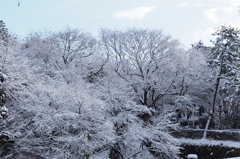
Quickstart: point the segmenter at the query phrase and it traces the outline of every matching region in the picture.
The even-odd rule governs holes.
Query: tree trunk
[[[148,100],[148,91],[144,90],[143,97],[143,103],[142,101],[143,105],[146,105],[147,107],[148,102],[147,104]]]
[[[222,118],[222,105],[220,105],[219,108],[219,128],[221,128]]]
[[[211,122],[213,125],[213,129],[215,127],[214,120],[215,107],[216,99],[218,91],[220,81],[220,77],[218,77],[216,81],[216,85],[213,99],[212,109],[211,116],[211,121],[213,122]]]
[[[203,135],[203,139],[206,139],[207,135],[207,131],[209,127],[212,116],[212,114],[210,114],[208,118],[208,120],[206,124],[205,129]]]

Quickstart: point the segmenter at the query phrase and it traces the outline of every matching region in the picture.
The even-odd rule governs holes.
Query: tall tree
[[[239,39],[240,31],[230,26],[222,26],[214,35],[218,36],[217,37],[215,41],[213,41],[214,46],[212,47],[210,60],[209,61],[210,67],[215,69],[216,71],[216,79],[214,93],[212,106],[211,115],[211,120],[214,121],[215,108],[217,96],[220,87],[220,82],[222,79],[227,80],[231,78],[236,76],[237,69],[237,65],[239,61],[239,51],[240,43]]]
[[[164,35],[161,31],[157,30],[141,30],[133,29],[122,32],[120,31],[102,30],[101,34],[102,42],[105,48],[105,51],[110,55],[111,59],[115,64],[115,72],[123,79],[127,82],[134,92],[139,102],[144,105],[155,108],[157,103],[162,96],[167,95],[177,95],[179,91],[172,88],[177,79],[181,71],[180,71],[183,58],[182,55],[183,51],[179,48],[179,44],[176,40],[172,40],[170,36]]]

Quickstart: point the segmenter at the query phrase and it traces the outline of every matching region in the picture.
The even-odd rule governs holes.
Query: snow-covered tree
[[[7,45],[9,36],[7,27],[6,26],[4,21],[2,20],[0,20],[0,44],[3,45]]]
[[[58,61],[58,65],[61,67],[62,64],[68,65],[75,60],[78,60],[82,58],[90,56],[94,51],[97,42],[94,37],[90,36],[92,35],[88,33],[81,32],[77,29],[71,29],[69,28],[62,32],[53,33],[50,37],[50,40],[52,43],[55,54],[57,54],[60,58],[61,56],[62,61]]]
[[[162,96],[167,95],[175,95],[179,92],[171,88],[179,76],[181,65],[184,61],[183,50],[181,50],[177,41],[171,39],[171,37],[163,34],[162,31],[157,30],[149,31],[150,30],[133,29],[125,31],[113,31],[105,29],[101,33],[102,44],[103,44],[105,48],[105,52],[109,54],[111,59],[115,65],[113,69],[121,78],[125,80],[132,89],[136,96],[136,100],[140,103],[147,106],[152,107],[156,107],[159,100]]]
[[[22,50],[25,55],[32,60],[34,60],[37,67],[34,67],[38,73],[39,71],[48,75],[48,76],[58,78],[59,75],[63,77],[67,82],[71,82],[73,80],[77,80],[77,78],[83,78],[88,81],[93,82],[98,78],[104,75],[104,66],[107,61],[107,57],[102,52],[97,40],[89,33],[82,32],[76,29],[71,29],[69,28],[65,30],[60,32],[33,33],[28,35],[22,47]],[[74,78],[77,76],[75,75],[81,75],[81,77]]]
[[[215,105],[220,84],[220,80],[223,79],[224,81],[228,81],[236,77],[238,69],[237,67],[239,63],[239,50],[240,44],[239,37],[240,31],[232,27],[223,26],[213,35],[217,36],[215,41],[213,41],[213,45],[211,52],[211,56],[209,61],[210,67],[215,69],[216,71],[216,80],[214,93],[212,107],[212,116],[211,114],[212,119],[212,121],[215,113]]]
[[[112,69],[113,64],[112,61],[108,62],[108,54],[104,57],[100,57],[102,49],[101,45],[96,44],[97,50],[92,52],[91,56],[83,57],[77,57],[69,63],[65,64],[62,58],[62,51],[57,51],[59,48],[51,43],[52,35],[42,35],[38,33],[30,35],[22,45],[9,45],[5,66],[5,72],[7,79],[4,84],[6,95],[9,99],[6,106],[9,110],[9,116],[5,123],[5,128],[1,129],[1,133],[7,136],[12,142],[12,149],[4,154],[0,152],[0,157],[21,158],[81,158],[85,159],[92,158],[112,158],[116,159],[116,155],[123,158],[170,158],[178,158],[179,149],[177,141],[169,135],[168,130],[172,125],[169,123],[168,116],[162,115],[160,117],[154,116],[155,110],[136,103],[133,99],[125,80],[119,77]],[[92,82],[86,78],[91,71],[97,79]],[[56,59],[61,64],[62,68],[56,66]],[[94,73],[101,69],[101,76]],[[66,74],[68,78],[70,82],[66,82]]]

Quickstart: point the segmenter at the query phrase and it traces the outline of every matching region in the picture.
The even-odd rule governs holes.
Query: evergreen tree
[[[216,98],[219,90],[220,80],[222,79],[230,81],[234,78],[236,77],[237,70],[237,66],[239,61],[239,50],[240,42],[239,37],[240,31],[230,26],[229,27],[225,26],[222,26],[214,35],[218,36],[217,37],[215,41],[213,41],[214,46],[212,47],[210,60],[209,61],[210,67],[216,69],[216,80],[214,94],[212,108],[211,117],[213,122],[214,112],[215,114],[215,108]]]
[[[0,67],[1,65],[0,70],[0,119],[5,119],[7,116],[8,110],[5,106],[6,100],[6,94],[4,89],[3,88],[3,83],[6,79],[4,78],[3,69],[3,63],[5,62],[5,58],[4,54],[6,54],[7,47],[9,35],[8,33],[8,29],[7,29],[5,24],[3,20],[0,20]]]
[[[6,26],[4,21],[2,20],[0,20],[0,40],[1,44],[7,45],[9,36],[7,27]]]

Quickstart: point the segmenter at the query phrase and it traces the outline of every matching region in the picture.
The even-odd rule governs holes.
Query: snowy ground
[[[184,143],[188,144],[197,145],[213,145],[222,146],[229,147],[240,148],[240,142],[230,141],[217,140],[201,139],[196,139],[182,138],[177,139],[181,142],[180,143],[184,144]]]
[[[230,129],[220,130],[214,129],[216,130],[208,130],[208,132],[213,132],[226,133],[240,133],[240,129],[236,129],[232,130]],[[183,129],[186,130],[199,131],[204,131],[204,129],[196,129],[186,128],[188,129]]]

